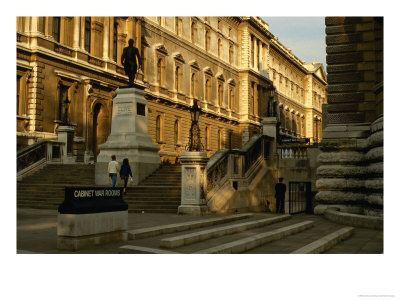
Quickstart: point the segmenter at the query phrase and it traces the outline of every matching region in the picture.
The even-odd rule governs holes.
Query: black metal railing
[[[17,172],[19,172],[25,169],[39,161],[43,159],[46,159],[46,149],[47,141],[40,141],[21,150],[17,152]]]

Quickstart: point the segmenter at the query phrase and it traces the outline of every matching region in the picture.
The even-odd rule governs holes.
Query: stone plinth
[[[122,88],[117,90],[117,95],[113,101],[113,108],[111,129],[111,133],[106,142],[99,146],[100,153],[98,155],[95,169],[95,181],[97,185],[108,185],[110,183],[107,171],[108,163],[111,159],[111,155],[116,155],[118,161],[121,166],[123,158],[128,158],[131,166],[134,181],[133,184],[136,185],[157,169],[161,162],[160,156],[158,155],[159,147],[153,144],[152,140],[148,132],[148,105],[147,101],[144,97],[144,90],[138,87]],[[122,181],[118,178],[117,184],[122,184]]]
[[[180,158],[182,166],[182,181],[181,200],[181,204],[178,208],[178,214],[201,215],[208,213],[208,208],[206,204],[205,194],[206,174],[206,167],[208,160],[207,154],[204,152],[183,152]]]
[[[263,131],[263,135],[273,138],[273,141],[271,142],[272,146],[271,150],[272,154],[275,154],[276,152],[276,147],[277,141],[276,143],[277,133],[277,124],[278,122],[276,117],[264,117],[262,120]]]
[[[57,129],[58,138],[58,142],[60,142],[64,143],[62,147],[61,155],[62,157],[61,158],[64,164],[68,164],[75,163],[75,158],[72,151],[73,147],[73,139],[76,128],[76,125],[72,124],[67,124],[65,125],[60,125]]]
[[[57,248],[61,250],[69,250],[76,251],[85,248],[101,244],[112,242],[123,241],[127,241],[128,217],[128,210],[120,211],[82,214],[58,214],[57,235],[58,235],[57,244]]]

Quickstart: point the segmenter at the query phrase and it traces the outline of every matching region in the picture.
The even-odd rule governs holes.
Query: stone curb
[[[201,250],[194,254],[230,254],[241,253],[262,245],[272,241],[281,239],[287,236],[291,235],[309,228],[313,226],[313,221],[306,221],[299,223],[256,235],[246,238],[235,241],[210,248]]]
[[[119,253],[122,254],[180,254],[180,253],[168,251],[152,248],[138,246],[124,245],[126,246],[121,246],[119,249]]]
[[[160,247],[167,248],[177,248],[182,246],[191,244],[213,238],[236,233],[244,231],[253,228],[262,227],[271,224],[287,220],[292,217],[289,215],[285,215],[283,216],[272,217],[261,219],[263,220],[252,221],[244,223],[232,225],[228,225],[220,228],[215,228],[192,233],[182,235],[169,238],[162,239],[160,242]]]
[[[317,254],[322,253],[326,251],[342,241],[346,239],[353,234],[354,228],[352,227],[345,227],[311,243],[290,253],[293,254]]]
[[[253,216],[253,214],[239,214],[234,216],[222,217],[214,218],[206,220],[200,220],[181,223],[172,224],[157,226],[135,230],[131,230],[127,231],[129,240],[137,239],[151,237],[163,234],[176,232],[198,228],[215,225],[223,223],[230,222],[247,218]]]
[[[340,212],[338,208],[333,207],[325,210],[323,214],[325,218],[336,223],[347,225],[355,227],[359,227],[372,229],[379,230],[383,230],[383,218],[379,217],[362,215],[348,213]]]

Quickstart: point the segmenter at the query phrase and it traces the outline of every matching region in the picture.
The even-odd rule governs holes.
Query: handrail
[[[231,178],[240,179],[245,179],[248,177],[252,177],[252,173],[256,170],[261,158],[266,159],[266,155],[267,151],[263,151],[264,147],[269,147],[262,142],[267,141],[271,139],[262,135],[258,135],[253,137],[240,149],[225,149],[217,151],[210,159],[207,165],[207,185],[206,189],[208,198],[213,195],[216,191],[224,185],[226,181]]]
[[[42,140],[24,148],[17,152],[17,179],[21,181],[22,177],[33,172],[44,165],[49,161],[55,162],[62,162],[62,150],[63,142]]]

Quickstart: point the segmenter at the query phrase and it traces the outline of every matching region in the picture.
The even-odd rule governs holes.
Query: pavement
[[[139,241],[130,240],[95,246],[77,251],[62,251],[57,249],[57,210],[17,208],[17,243],[16,252],[21,254],[28,253],[53,254],[114,254],[119,253],[119,248],[124,245],[150,245],[156,242],[155,238]],[[322,236],[345,226],[331,222],[320,216],[304,214],[292,215],[292,217],[288,224],[310,220],[314,222],[314,226],[303,233],[290,236],[284,239],[275,241],[250,250],[246,254],[278,254],[289,253]],[[327,254],[378,254],[383,253],[383,231],[360,228],[355,228],[352,236],[325,252]],[[128,230],[140,229],[150,227],[199,220],[216,217],[215,215],[205,216],[192,216],[172,214],[150,213],[128,213]],[[227,236],[220,239],[213,239],[204,242],[212,246],[225,240],[233,239],[235,237]],[[198,245],[183,247],[181,253],[190,253],[197,249]],[[278,215],[270,213],[254,213],[254,218],[271,217]],[[271,230],[283,225],[277,223],[270,226]],[[258,231],[266,231],[259,227]],[[250,233],[241,233],[245,235]]]

